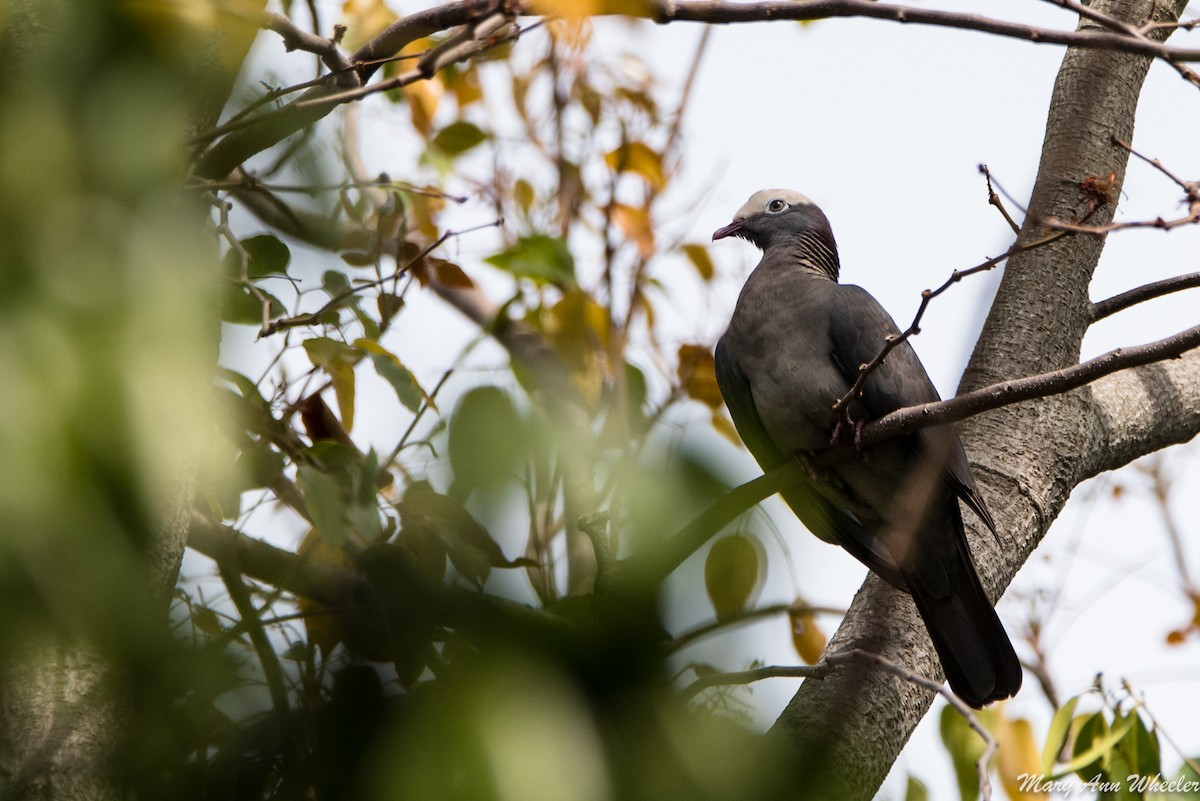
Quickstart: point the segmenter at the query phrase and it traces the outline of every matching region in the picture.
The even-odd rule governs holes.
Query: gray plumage
[[[963,447],[952,426],[928,428],[886,441],[821,468],[815,456],[830,447],[836,421],[832,406],[855,382],[860,366],[876,357],[888,334],[900,333],[890,315],[863,288],[838,283],[840,268],[834,236],[824,213],[805,196],[787,189],[758,191],[713,238],[738,236],[758,246],[764,255],[743,288],[728,329],[716,348],[717,382],[741,437],[765,471],[796,458],[807,464],[810,479],[783,496],[808,529],[823,539],[842,546],[888,583],[911,594],[931,636],[953,691],[974,708],[1015,694],[1021,685],[1021,668],[1011,644],[977,577],[966,538],[958,499],[963,499],[995,535],[995,524],[977,492]],[[849,411],[855,422],[876,419],[896,409],[940,399],[913,349],[905,341],[871,375]]]

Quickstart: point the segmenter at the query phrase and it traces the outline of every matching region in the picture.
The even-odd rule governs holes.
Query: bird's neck
[[[773,263],[779,263],[803,269],[828,278],[836,282],[839,278],[840,266],[836,245],[827,237],[813,231],[805,231],[771,244],[764,252],[764,262],[769,254]]]

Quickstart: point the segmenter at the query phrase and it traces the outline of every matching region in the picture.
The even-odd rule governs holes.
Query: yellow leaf
[[[1021,791],[1022,781],[1020,777],[1039,774],[1041,761],[1031,726],[1028,720],[1019,718],[1013,719],[998,717],[991,728],[999,744],[997,759],[997,766],[999,777],[1007,795],[1013,801],[1033,801],[1046,798],[1045,794]],[[1002,707],[995,708],[1002,715]]]
[[[346,26],[346,32],[343,38],[343,45],[350,50],[355,50],[381,32],[396,19],[396,15],[390,10],[384,0],[345,0],[342,12],[342,24]]]
[[[811,665],[816,664],[820,659],[825,649],[826,643],[826,637],[816,622],[814,614],[810,611],[804,610],[789,610],[793,644],[798,654],[805,663]],[[802,603],[799,598],[797,603]]]
[[[682,245],[681,249],[704,281],[711,281],[715,273],[714,265],[707,247],[702,244],[691,243]]]
[[[437,224],[437,214],[445,207],[445,200],[439,196],[412,193],[404,196],[411,214],[411,227],[421,234],[430,241],[436,241],[441,234]],[[418,249],[414,246],[410,249],[412,253],[404,253],[403,260],[407,260],[415,256]]]
[[[535,199],[535,191],[531,184],[524,179],[518,179],[513,186],[513,196],[524,215],[528,216],[531,207]]]
[[[756,537],[739,534],[734,534],[722,538],[713,544],[706,558],[705,571],[705,588],[718,620],[725,620],[739,615],[756,601],[765,579],[766,569],[765,552]]]
[[[549,311],[545,324],[545,333],[551,338],[558,356],[568,368],[574,381],[584,398],[593,403],[598,402],[604,387],[605,369],[605,350],[608,346],[610,333],[608,317],[604,309],[582,290],[575,289],[567,292]]]
[[[629,239],[633,240],[637,246],[640,255],[644,258],[651,256],[655,248],[655,239],[651,221],[647,210],[637,208],[623,204],[616,204],[613,209],[613,220]]]
[[[414,127],[425,137],[431,136],[433,129],[433,119],[444,91],[441,83],[433,80],[420,80],[402,87],[402,91],[409,108],[410,116]]]
[[[610,169],[618,173],[628,171],[640,175],[653,189],[661,191],[667,185],[660,155],[643,142],[629,142],[605,155],[605,160]]]
[[[575,20],[592,15],[607,14],[630,16],[649,16],[651,8],[650,0],[534,0],[528,13],[559,17],[570,20]]]
[[[309,643],[318,646],[327,658],[335,647],[344,640],[344,625],[340,616],[334,612],[333,608],[321,602],[300,597],[298,601]],[[353,563],[342,549],[332,546],[314,529],[311,529],[300,544],[299,553],[307,564],[317,566],[353,567]]]

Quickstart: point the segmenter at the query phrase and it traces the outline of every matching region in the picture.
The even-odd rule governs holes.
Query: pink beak
[[[731,223],[719,229],[713,233],[712,240],[714,241],[736,234],[744,225],[746,221],[745,218],[740,217],[734,219]]]

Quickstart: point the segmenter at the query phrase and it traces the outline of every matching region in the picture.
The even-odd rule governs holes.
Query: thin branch
[[[413,69],[387,80],[316,97],[297,100],[294,106],[301,109],[310,107],[344,103],[360,99],[369,95],[403,87],[421,80],[427,80],[446,67],[465,60],[497,46],[514,40],[520,36],[521,29],[502,30],[510,23],[509,15],[502,13],[496,13],[466,26],[456,35],[424,55]]]
[[[812,20],[836,17],[864,17],[904,23],[970,30],[1032,42],[1084,48],[1120,51],[1178,62],[1200,62],[1200,50],[1169,47],[1149,39],[1110,31],[1084,31],[1048,29],[973,14],[873,2],[869,0],[770,0],[763,2],[733,2],[713,0],[651,0],[646,14],[662,24],[679,21],[690,21],[725,24],[782,20]]]
[[[951,399],[898,410],[865,425],[862,431],[861,442],[864,446],[931,425],[940,425],[959,421],[982,412],[1019,402],[1064,393],[1116,372],[1178,357],[1190,350],[1200,346],[1200,325],[1145,345],[1116,349],[1086,362],[1060,370],[994,384]]]
[[[1145,38],[1143,32],[1137,27],[1124,21],[1072,0],[1044,0],[1044,2],[1063,8],[1082,17],[1090,20],[1114,32],[1137,38]]]
[[[1091,310],[1091,319],[1093,323],[1124,310],[1139,303],[1161,297],[1171,293],[1200,286],[1200,271],[1161,280],[1140,286],[1104,300],[1093,303]]]
[[[829,663],[825,662],[812,666],[769,666],[736,672],[707,674],[700,677],[680,691],[681,698],[686,701],[705,689],[716,686],[735,685],[744,685],[771,678],[821,678],[829,672]]]
[[[361,580],[353,571],[328,564],[321,564],[303,560],[295,554],[245,535],[232,528],[213,521],[197,513],[193,513],[188,538],[188,547],[211,558],[219,564],[236,564],[241,573],[292,593],[297,596],[332,604],[344,602]]]
[[[1096,226],[1065,222],[1051,216],[1046,217],[1043,221],[1043,226],[1050,230],[1097,236],[1103,236],[1114,231],[1141,228],[1153,228],[1163,230],[1171,230],[1178,227],[1200,223],[1200,203],[1195,210],[1185,216],[1168,220],[1160,217],[1149,220],[1114,222]]]
[[[334,296],[316,311],[264,323],[259,335],[261,337],[269,336],[288,328],[312,325],[318,323],[325,314],[339,307],[342,302],[359,292],[380,286],[405,274],[416,264],[450,239],[483,229],[501,226],[504,220],[498,219],[493,221],[457,231],[446,231],[436,240],[424,248],[416,255],[393,273],[352,287]]]
[[[290,711],[288,695],[281,664],[266,632],[259,610],[255,607],[235,558],[218,562],[219,573],[237,610],[259,660],[274,710],[281,721],[287,719]],[[282,727],[289,730],[283,733],[292,748],[298,748],[294,733],[288,727]]]
[[[350,61],[338,48],[340,36],[335,34],[335,38],[325,38],[303,30],[294,24],[290,18],[276,13],[264,13],[261,26],[280,35],[288,52],[299,50],[316,54],[331,71],[349,70],[352,66]],[[344,27],[340,30],[344,34]]]
[[[954,270],[946,281],[935,290],[926,289],[921,294],[922,300],[914,317],[908,328],[898,334],[887,336],[879,353],[869,362],[860,366],[857,379],[847,392],[833,404],[833,410],[837,416],[840,424],[852,428],[854,421],[849,419],[849,405],[855,399],[861,397],[866,382],[872,373],[882,365],[891,351],[910,338],[920,333],[920,324],[931,302],[965,277],[990,270],[1017,253],[1032,250],[1049,244],[1068,235],[1068,232],[1056,232],[1029,243],[1015,243],[1004,253],[965,270]],[[860,445],[866,442],[857,441]]]
[[[811,614],[844,615],[846,610],[842,608],[812,606],[806,603],[791,603],[789,604],[776,604],[749,610],[733,618],[708,622],[680,634],[673,639],[667,647],[668,652],[674,652],[679,650],[698,639],[714,634],[724,629],[754,622],[763,618],[786,614]]]
[[[1176,184],[1182,189],[1189,200],[1200,199],[1200,182],[1190,181],[1185,181],[1164,166],[1159,159],[1148,157],[1135,149],[1127,142],[1114,135],[1110,138],[1114,144],[1126,150],[1132,155],[1153,167]]]
[[[1006,210],[1000,197],[993,189],[992,177],[987,165],[982,163],[978,165],[979,171],[984,175],[987,187],[988,197],[988,203],[997,208],[1014,233],[1019,235],[1020,231],[1020,227],[1013,219]]]

